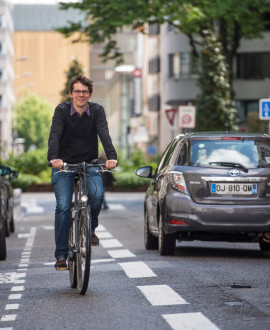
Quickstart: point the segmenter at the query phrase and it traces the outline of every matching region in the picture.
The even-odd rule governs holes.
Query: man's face
[[[73,91],[68,93],[73,100],[73,102],[75,109],[76,107],[81,108],[85,108],[87,105],[87,103],[92,94],[91,92],[90,94],[88,87],[78,82],[73,85]]]

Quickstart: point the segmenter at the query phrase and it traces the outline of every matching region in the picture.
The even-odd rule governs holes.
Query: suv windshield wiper
[[[241,164],[240,163],[228,162],[215,161],[213,162],[209,162],[210,165],[224,166],[227,167],[235,167],[241,169],[246,173],[248,173],[248,168]]]

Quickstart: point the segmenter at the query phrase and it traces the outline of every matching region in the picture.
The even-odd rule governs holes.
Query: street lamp
[[[126,155],[128,159],[130,155],[128,136],[129,138],[130,122],[131,105],[130,100],[130,84],[133,78],[132,73],[134,70],[134,65],[122,65],[115,68],[115,72],[120,73],[120,87],[121,85],[120,103],[120,147]]]

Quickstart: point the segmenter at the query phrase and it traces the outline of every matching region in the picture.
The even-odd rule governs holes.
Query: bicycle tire
[[[69,274],[70,284],[71,288],[77,288],[77,276],[76,259],[74,251],[75,243],[75,236],[73,224],[74,219],[71,223],[69,234],[69,245],[68,264]]]
[[[91,216],[89,210],[86,209],[81,212],[79,220],[79,250],[76,255],[77,277],[77,287],[80,293],[84,295],[87,290],[89,281],[90,274],[91,256]]]

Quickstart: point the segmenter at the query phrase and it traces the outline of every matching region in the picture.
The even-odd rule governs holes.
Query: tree
[[[72,77],[80,75],[83,75],[83,68],[82,66],[76,58],[74,58],[70,66],[68,71],[65,72],[66,78],[65,88],[64,89],[61,93],[62,99],[61,97],[61,102],[67,102],[71,100],[69,96],[69,83]]]
[[[16,108],[17,116],[16,120],[17,136],[25,139],[24,145],[26,152],[31,145],[35,145],[38,149],[43,148],[47,146],[53,111],[52,106],[42,99],[37,96],[33,94],[30,94],[25,96],[26,97],[16,104]]]
[[[197,109],[196,130],[198,131],[217,130],[215,131],[233,130],[237,130],[236,121],[237,121],[236,110],[233,103],[231,95],[228,73],[228,67],[225,61],[225,57],[222,53],[222,47],[214,34],[204,31],[204,43],[200,57],[200,72],[198,84],[199,88],[199,94],[197,98]]]
[[[201,45],[201,40],[205,38],[203,31],[207,30],[215,33],[222,45],[222,47],[228,67],[230,85],[232,80],[233,64],[233,59],[240,44],[240,40],[243,38],[249,39],[261,37],[263,29],[267,22],[264,15],[270,12],[270,0],[238,0],[237,5],[235,0],[162,0],[131,0],[127,1],[119,0],[84,0],[80,2],[61,3],[59,7],[63,9],[74,8],[86,13],[86,20],[77,23],[71,22],[66,26],[57,30],[67,37],[71,36],[74,32],[80,32],[80,36],[74,41],[80,41],[85,40],[91,43],[105,43],[103,55],[105,60],[114,59],[121,62],[121,53],[114,38],[116,33],[125,26],[132,26],[134,30],[146,23],[155,23],[162,24],[166,22],[178,29],[188,37],[193,51],[193,56],[199,56]]]

